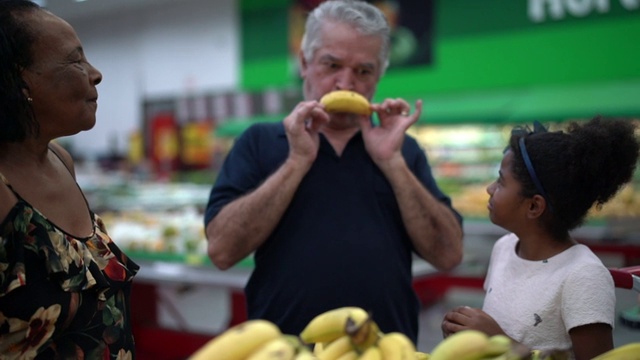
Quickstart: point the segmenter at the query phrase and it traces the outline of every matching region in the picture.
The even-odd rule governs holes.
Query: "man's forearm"
[[[280,220],[291,201],[301,181],[309,168],[288,160],[262,184],[253,191],[229,203],[206,225],[206,236],[208,240],[208,254],[214,264],[219,268],[224,270],[232,266],[253,252],[264,242]]]
[[[406,165],[407,164],[397,165],[393,171],[388,171],[387,176],[394,190],[405,226],[417,252],[426,260],[438,269],[448,270],[458,265],[462,259],[462,229],[458,220],[451,210],[428,192]]]

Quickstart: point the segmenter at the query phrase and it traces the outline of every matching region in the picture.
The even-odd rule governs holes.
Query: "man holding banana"
[[[416,342],[420,305],[412,286],[411,264],[414,252],[440,270],[450,270],[462,260],[462,218],[451,206],[450,199],[437,188],[424,152],[405,131],[420,117],[422,103],[417,101],[414,112],[404,99],[386,99],[379,103],[370,103],[363,112],[361,104],[328,94],[338,90],[356,93],[370,101],[388,64],[390,29],[382,13],[372,5],[358,0],[330,0],[320,4],[308,17],[299,58],[304,98],[280,124],[254,124],[239,137],[228,155],[212,190],[205,215],[208,255],[218,268],[226,270],[255,251],[255,268],[245,289],[249,318],[261,318],[275,322],[285,333],[298,334],[315,315],[340,306],[358,306],[369,311],[383,332],[400,331]],[[374,126],[368,113],[376,113],[380,123]]]

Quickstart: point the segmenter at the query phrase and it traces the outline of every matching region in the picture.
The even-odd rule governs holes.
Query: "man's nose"
[[[335,85],[336,90],[349,90],[353,91],[355,88],[355,75],[352,70],[348,68],[344,68],[335,76],[337,76],[336,80]]]

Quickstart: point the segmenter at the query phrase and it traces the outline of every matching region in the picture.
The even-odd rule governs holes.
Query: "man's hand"
[[[299,103],[283,121],[287,138],[290,146],[290,158],[297,160],[299,159],[308,164],[312,164],[316,157],[319,147],[319,130],[321,126],[329,122],[329,117],[320,104],[316,101],[304,101]]]
[[[405,133],[410,126],[417,122],[420,116],[422,109],[422,101],[417,101],[415,112],[410,115],[410,106],[404,99],[386,99],[382,103],[371,105],[373,111],[377,113],[380,122],[379,126],[373,127],[369,119],[362,119],[360,124],[367,151],[375,162],[380,166],[401,158],[401,149]]]

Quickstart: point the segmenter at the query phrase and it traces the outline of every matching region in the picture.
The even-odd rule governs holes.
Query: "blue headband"
[[[525,146],[525,140],[524,142],[525,136],[519,138],[519,143],[520,151],[522,156],[528,172],[531,178],[534,183],[536,188],[546,201],[549,207],[550,211],[554,212],[551,202],[544,189],[540,181],[537,176],[534,168]]]

